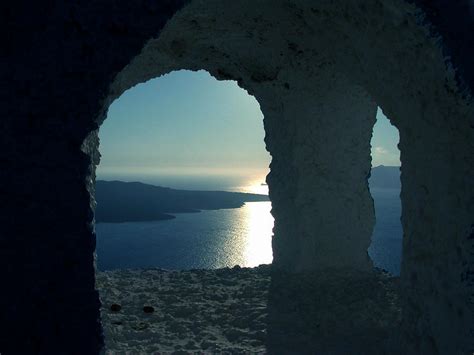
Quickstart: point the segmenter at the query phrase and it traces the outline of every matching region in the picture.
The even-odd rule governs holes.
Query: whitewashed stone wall
[[[99,158],[96,132],[112,100],[133,85],[177,69],[206,70],[219,79],[233,79],[258,99],[265,117],[266,143],[274,161],[268,179],[276,222],[274,242],[275,270],[300,275],[308,272],[323,275],[341,274],[357,286],[356,275],[368,280],[372,268],[365,252],[374,221],[372,204],[367,188],[370,131],[377,104],[399,129],[402,166],[402,197],[404,237],[401,283],[403,310],[402,335],[403,354],[471,354],[474,350],[474,133],[474,111],[469,89],[474,87],[474,24],[471,1],[421,0],[235,0],[176,0],[92,1],[80,0],[45,3],[31,1],[3,2],[0,25],[2,35],[0,128],[0,198],[0,258],[3,289],[0,293],[0,353],[98,353],[103,343],[99,313],[100,304],[94,280],[94,253],[93,188],[94,170]],[[293,297],[292,284],[284,279],[274,283],[278,294],[284,284]],[[323,307],[316,299],[310,308]],[[356,300],[357,292],[346,299]]]
[[[473,338],[472,226],[473,206],[473,106],[457,85],[454,70],[447,64],[439,42],[421,22],[419,9],[400,0],[381,1],[241,1],[229,3],[217,0],[196,0],[174,17],[159,37],[150,41],[139,56],[117,76],[106,105],[128,88],[140,82],[179,69],[206,70],[219,79],[233,79],[257,98],[265,117],[266,145],[273,158],[268,178],[275,222],[273,247],[276,267],[297,272],[332,268],[371,269],[367,251],[374,222],[373,206],[367,187],[367,176],[370,170],[370,138],[377,105],[381,106],[385,113],[399,130],[402,167],[402,195],[404,238],[402,269],[403,329],[408,353],[463,354],[474,347]]]

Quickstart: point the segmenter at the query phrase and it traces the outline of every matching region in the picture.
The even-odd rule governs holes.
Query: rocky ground
[[[212,270],[168,271],[158,269],[138,270],[124,270],[98,273],[97,282],[103,304],[102,313],[106,344],[106,354],[118,354],[134,349],[133,353],[166,353],[185,354],[197,352],[216,353],[265,353],[267,305],[267,296],[270,280],[270,266],[261,266],[257,268],[240,268]],[[153,307],[153,313],[145,313],[144,307]],[[145,309],[150,312],[150,308]]]
[[[333,270],[296,276],[274,272],[271,281],[269,264],[254,268],[241,268],[210,270],[170,271],[156,269],[101,272],[97,273],[97,284],[103,305],[101,310],[106,342],[106,354],[191,354],[195,353],[244,354],[325,354],[338,355],[399,354],[397,336],[401,316],[398,292],[398,279],[382,271],[362,273],[349,270]]]

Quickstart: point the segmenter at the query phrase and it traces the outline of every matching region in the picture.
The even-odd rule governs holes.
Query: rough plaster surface
[[[325,1],[312,4],[305,1],[241,1],[223,5],[221,1],[195,1],[171,19],[158,39],[150,41],[132,63],[119,74],[111,89],[111,100],[136,83],[179,69],[205,69],[219,79],[233,79],[257,98],[265,117],[266,143],[273,159],[268,180],[275,218],[274,265],[282,269],[297,271],[344,267],[362,269],[370,267],[366,252],[373,224],[373,207],[367,189],[367,177],[370,166],[369,141],[377,102],[400,132],[404,242],[402,268],[403,328],[408,353],[462,353],[474,350],[472,248],[473,184],[473,106],[459,93],[453,69],[448,66],[438,42],[420,22],[416,8],[401,1],[371,2],[347,1]]]
[[[99,2],[54,3],[49,6],[31,2],[18,2],[1,11],[4,41],[1,73],[2,91],[0,146],[0,192],[5,202],[0,218],[2,277],[7,288],[0,294],[0,322],[9,326],[0,333],[0,352],[93,353],[101,346],[98,294],[94,289],[93,251],[96,245],[92,222],[94,165],[98,162],[96,130],[112,100],[133,85],[177,69],[206,69],[218,79],[233,79],[257,98],[265,116],[266,143],[273,159],[268,181],[276,220],[274,247],[276,269],[295,271],[371,270],[366,251],[373,222],[373,211],[365,180],[370,161],[368,142],[377,104],[399,129],[402,166],[402,197],[404,237],[401,281],[403,354],[468,354],[474,350],[474,168],[473,146],[474,114],[471,98],[462,83],[474,87],[470,55],[474,30],[465,1],[414,1],[426,11],[426,17],[412,4],[399,0],[295,1],[279,0],[241,1],[196,0],[176,15],[160,35],[161,28],[185,1],[109,1]],[[436,29],[425,26],[431,20]]]
[[[401,314],[399,304],[397,279],[383,273],[365,273],[358,271],[339,273],[300,274],[297,283],[289,283],[282,277],[271,278],[271,269],[269,265],[261,265],[256,268],[245,268],[235,267],[231,269],[172,271],[156,269],[134,270],[119,270],[97,273],[97,284],[101,294],[102,306],[101,312],[106,338],[105,354],[112,354],[136,351],[144,354],[180,352],[184,353],[243,354],[331,354],[358,355],[375,354],[379,355],[398,354],[397,336]],[[143,312],[143,306],[151,306],[155,309],[151,315]],[[111,309],[112,304],[119,304],[122,308],[118,312]],[[366,297],[368,287],[374,290],[370,297]],[[303,306],[304,313],[297,310]],[[339,317],[334,318],[334,310]]]
[[[168,354],[178,351],[188,354],[200,353],[253,354],[266,354],[265,347],[267,320],[267,301],[270,282],[270,265],[262,265],[256,268],[244,268],[236,267],[231,269],[171,271],[156,269],[134,270],[119,270],[97,273],[97,283],[103,304],[101,311],[105,334],[105,353],[111,355],[128,351],[136,351],[145,354],[164,353]],[[155,309],[151,315],[143,312],[143,306],[151,306]],[[119,304],[122,308],[118,313],[110,309],[112,304]]]
[[[277,268],[294,271],[347,268],[364,270],[371,267],[366,252],[374,220],[372,202],[368,194],[366,179],[370,168],[369,141],[377,103],[399,130],[402,167],[402,194],[404,238],[402,268],[403,329],[408,353],[465,353],[474,349],[472,222],[473,210],[473,107],[458,87],[452,67],[447,64],[438,38],[433,38],[423,25],[417,7],[400,1],[323,1],[316,4],[305,1],[260,1],[257,6],[251,0],[224,4],[220,1],[196,0],[177,14],[167,25],[159,37],[149,42],[140,54],[117,77],[111,88],[110,101],[135,84],[177,69],[206,69],[218,79],[234,79],[258,100],[265,118],[266,145],[272,156],[271,172],[267,179],[275,218],[274,263]]]

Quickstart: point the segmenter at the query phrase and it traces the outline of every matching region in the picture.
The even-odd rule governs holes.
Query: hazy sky
[[[380,109],[377,112],[377,120],[373,130],[373,134],[371,142],[372,148],[371,152],[372,158],[372,166],[386,165],[387,166],[400,166],[400,153],[398,148],[399,138],[398,129],[391,125],[391,124],[387,118]]]
[[[98,172],[98,177],[128,171],[162,174],[217,174],[238,171],[242,173],[267,170],[270,161],[270,157],[264,146],[263,117],[257,101],[231,81],[217,81],[204,71],[197,72],[179,71],[141,84],[127,91],[110,106],[108,116],[100,130],[100,149],[102,157]],[[400,165],[397,147],[398,139],[398,132],[379,111],[372,144],[373,165]]]

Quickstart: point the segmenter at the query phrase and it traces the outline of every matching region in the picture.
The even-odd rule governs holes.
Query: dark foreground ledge
[[[382,272],[362,274],[340,271],[331,271],[295,275],[291,274],[272,272],[270,266],[264,265],[256,268],[241,268],[210,270],[170,271],[157,269],[141,270],[127,270],[97,273],[97,283],[103,304],[102,315],[106,339],[106,353],[129,351],[154,352],[200,352],[250,353],[387,354],[398,353],[395,346],[400,316],[397,287],[397,280]],[[113,304],[121,306],[119,311],[110,310]]]
[[[361,273],[345,270],[324,270],[324,271],[300,274],[294,274],[274,272],[268,296],[267,351],[274,354],[290,353],[307,354],[399,354],[398,337],[401,318],[401,311],[399,297],[399,279],[379,270],[368,273]]]

